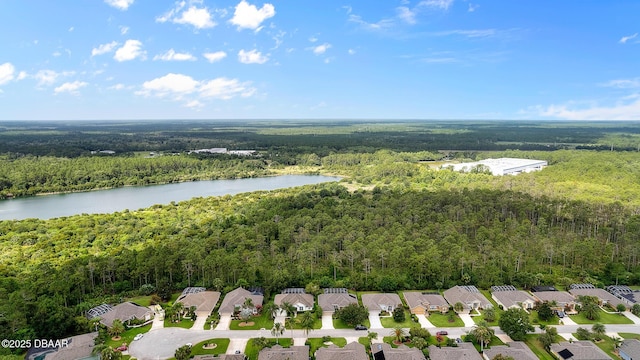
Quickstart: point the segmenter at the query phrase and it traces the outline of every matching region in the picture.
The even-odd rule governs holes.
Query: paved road
[[[191,330],[179,328],[162,328],[149,331],[143,338],[130,344],[129,354],[140,360],[146,360],[167,359],[173,356],[177,348],[188,343],[194,344],[211,338],[231,338],[234,344],[240,344],[247,339],[263,336],[270,337],[269,331],[253,330]],[[350,329],[321,329],[310,331],[309,337],[319,337],[326,336],[341,337],[352,339],[367,335],[367,331],[358,331]],[[616,333],[623,332],[640,333],[640,324],[632,324],[614,325],[606,325],[607,332]],[[470,331],[472,327],[458,327],[456,328],[437,328],[438,332],[442,330],[449,332],[449,337],[460,337]],[[579,326],[590,328],[590,325],[558,325],[557,329],[559,334],[574,334]],[[291,337],[299,339],[307,337],[303,330],[287,330],[283,337]],[[379,339],[387,335],[383,331],[393,329],[377,329]],[[505,334],[498,327],[494,328],[496,335]],[[536,333],[541,333],[541,329],[535,328]],[[436,329],[430,329],[431,333],[435,333]]]

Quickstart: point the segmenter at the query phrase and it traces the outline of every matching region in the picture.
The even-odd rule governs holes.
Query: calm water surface
[[[149,186],[131,187],[77,193],[50,195],[4,200],[0,200],[0,220],[35,218],[46,219],[81,214],[108,213],[120,211],[127,209],[134,210],[144,208],[157,204],[168,204],[173,201],[178,202],[197,197],[232,195],[240,193],[264,190],[272,190],[326,182],[339,181],[341,178],[316,175],[286,175],[274,177],[228,180],[201,181]]]

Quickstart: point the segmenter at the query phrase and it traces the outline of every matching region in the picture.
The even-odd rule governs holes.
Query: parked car
[[[124,344],[120,346],[115,349],[117,351],[121,351],[119,352],[126,351],[128,349],[127,345]]]
[[[439,331],[435,334],[440,336],[444,336],[448,335],[448,332],[447,331]]]
[[[143,336],[143,334],[141,333],[139,334],[138,334],[132,339],[135,341],[140,340]]]
[[[355,328],[355,330],[367,330],[367,327],[363,325],[356,325]]]

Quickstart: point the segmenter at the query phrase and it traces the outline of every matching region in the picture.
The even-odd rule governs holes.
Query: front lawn
[[[315,313],[313,313],[314,318],[313,329],[321,329],[322,325],[322,320],[315,315]],[[294,318],[293,327],[295,329],[301,330],[303,328],[300,323],[300,313],[298,313],[298,315]],[[286,325],[287,329],[290,329],[290,319],[286,319]]]
[[[151,328],[152,324],[149,324],[144,326],[136,328],[132,328],[126,331],[121,335],[121,339],[116,341],[111,340],[109,336],[106,342],[106,345],[111,347],[115,349],[125,343],[129,345],[133,342],[133,338],[138,334],[148,332]]]
[[[259,350],[253,343],[254,339],[249,339],[249,340],[245,349],[245,354],[249,360],[257,360],[258,356]],[[279,344],[283,347],[292,347],[292,338],[279,338]],[[277,344],[276,338],[268,338],[269,344],[269,348]]]
[[[491,322],[487,322],[489,326],[498,326],[498,321],[500,317],[504,311],[499,309],[500,308],[495,307],[494,310],[495,316],[495,320]],[[483,309],[480,316],[472,316],[472,320],[477,324],[481,322],[482,321],[486,321],[484,317],[484,311]]]
[[[335,329],[352,329],[355,327],[350,325],[349,325],[342,321],[343,320],[333,318],[333,324]],[[368,328],[370,328],[370,323],[368,318],[361,324]]]
[[[191,356],[200,355],[207,355],[212,354],[214,355],[225,354],[228,348],[231,339],[225,338],[219,339],[210,339],[196,344],[192,347]],[[212,349],[204,349],[203,346],[207,344],[216,344],[216,347]]]
[[[129,301],[137,304],[141,306],[147,307],[151,306],[151,300],[152,296],[150,295],[148,296],[140,296],[127,299],[127,301]]]
[[[524,341],[527,345],[534,353],[539,359],[546,360],[556,360],[555,357],[545,350],[540,341],[538,341],[539,334],[527,334]]]
[[[405,321],[401,322],[396,322],[393,318],[393,316],[385,317],[381,317],[380,319],[381,323],[384,328],[396,328],[394,327],[410,328],[417,325],[418,323],[413,321],[409,312],[410,311],[404,310],[405,316]]]
[[[179,322],[172,322],[170,318],[165,318],[164,321],[164,326],[165,328],[172,327],[178,327],[188,329],[192,327],[194,323],[194,321],[190,319],[186,319],[182,318]]]
[[[585,317],[582,313],[575,315],[571,315],[570,318],[578,324],[593,324],[597,323],[606,324],[633,324],[633,322],[625,316],[621,314],[615,313],[612,314],[599,310],[599,315],[600,315],[598,320],[590,320]]]
[[[627,339],[636,339],[640,340],[640,334],[634,333],[618,333],[622,338]]]
[[[504,345],[504,344],[498,337],[494,336],[491,339],[490,343],[483,348],[486,349],[487,349],[493,346],[495,346]],[[472,343],[478,352],[480,352],[481,348],[479,343],[473,342]]]
[[[325,343],[322,338],[308,338],[304,345],[310,345],[310,350],[311,354],[315,354],[316,350],[320,348],[321,347],[327,347],[331,344]],[[329,341],[337,346],[342,347],[346,346],[346,339],[344,338],[338,338],[332,337]]]
[[[536,310],[529,310],[530,314],[529,313],[529,318],[532,325],[534,325],[534,326],[543,324],[546,325],[558,325],[559,323],[559,318],[555,315],[549,320],[544,321],[540,319],[539,320],[538,313]]]
[[[247,321],[255,323],[250,326],[239,326],[244,321],[240,320],[232,320],[230,324],[230,330],[258,330],[263,328],[270,331],[274,324],[273,320],[269,318],[268,314],[264,313],[264,314],[253,317]]]
[[[453,311],[449,311],[447,314],[435,313],[430,314],[427,319],[436,327],[464,327],[464,323],[457,314]],[[450,315],[453,315],[453,322],[450,322],[449,319]]]

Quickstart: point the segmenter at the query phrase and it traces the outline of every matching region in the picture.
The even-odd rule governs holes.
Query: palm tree
[[[456,302],[453,307],[455,312],[458,313],[460,313],[464,311],[464,304],[463,304],[460,302]]]
[[[244,302],[243,305],[244,308],[253,308],[254,306],[252,298],[248,297],[246,297]]]
[[[591,302],[587,302],[582,306],[582,310],[581,311],[587,319],[592,320],[596,320],[598,319],[600,314],[599,313],[600,310],[597,304],[598,303]]]
[[[604,325],[600,323],[595,323],[592,327],[592,331],[596,340],[601,340],[604,335],[605,335],[606,329]]]
[[[180,302],[177,302],[173,304],[173,308],[175,311],[178,317],[178,321],[182,320],[181,319],[181,316],[184,309],[184,305]]]
[[[392,330],[391,335],[395,337],[394,341],[398,343],[402,343],[402,341],[406,335],[406,333],[404,329],[400,327],[397,327]]]
[[[264,311],[268,314],[270,319],[275,319],[280,309],[280,307],[274,303],[273,302],[269,302],[263,309],[263,311]]]
[[[483,352],[484,346],[490,342],[494,334],[494,330],[489,327],[486,321],[481,321],[475,326],[471,333],[477,340],[481,346],[481,352]]]
[[[277,322],[275,322],[271,330],[271,334],[276,337],[277,341],[277,344],[279,344],[279,336],[280,336],[284,333],[285,329],[283,325],[281,323]]]
[[[293,319],[297,314],[297,308],[291,304],[287,302],[283,302],[281,306],[281,308],[285,311],[287,315],[286,316],[289,320],[290,327],[292,334],[292,338],[293,336]]]
[[[312,312],[306,311],[308,312],[304,312],[300,319],[300,323],[305,332],[305,333],[308,337],[309,332],[314,329],[313,328],[315,321],[315,317],[314,317]]]
[[[109,329],[109,334],[114,338],[118,338],[125,330],[125,328],[121,320],[117,319],[113,321],[112,325]]]

